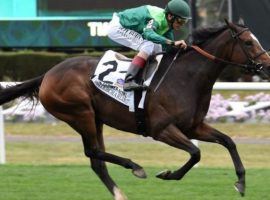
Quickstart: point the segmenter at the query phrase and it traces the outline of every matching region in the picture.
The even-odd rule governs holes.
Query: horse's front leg
[[[227,148],[230,154],[234,164],[237,176],[238,176],[238,180],[235,184],[235,187],[238,192],[243,196],[244,196],[245,190],[245,170],[239,155],[235,144],[232,139],[228,136],[215,129],[204,123],[203,123],[199,126],[198,126],[195,132],[196,135],[194,139],[196,139],[204,141],[217,143],[222,145]]]
[[[191,156],[187,163],[179,169],[175,171],[172,172],[168,170],[160,172],[157,176],[159,178],[166,180],[180,180],[194,165],[200,161],[200,150],[182,133],[175,125],[171,124],[153,139],[163,142],[171,146],[187,151],[190,155]]]

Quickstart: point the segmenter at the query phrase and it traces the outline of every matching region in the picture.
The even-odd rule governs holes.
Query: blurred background
[[[128,8],[138,6],[145,4],[152,4],[164,8],[167,3],[165,0],[145,1],[141,0],[135,1],[125,0],[127,1],[106,1],[78,0],[75,4],[73,0],[0,0],[0,49],[2,52],[0,56],[1,61],[0,66],[0,80],[5,81],[18,81],[27,79],[40,74],[47,70],[52,66],[66,58],[78,53],[86,53],[90,55],[97,56],[101,55],[104,50],[108,49],[112,49],[132,54],[129,50],[111,41],[107,36],[106,29],[113,13]],[[192,9],[192,19],[188,25],[176,34],[176,38],[183,38],[192,43],[190,33],[195,29],[204,26],[214,25],[223,22],[225,18],[238,23],[245,23],[258,38],[265,49],[270,48],[270,37],[268,33],[270,26],[268,22],[270,7],[268,0],[261,0],[255,3],[251,0],[189,0],[188,2]],[[226,81],[253,81],[252,77],[248,75],[242,75],[238,69],[229,67],[221,76],[219,80]]]
[[[149,4],[164,8],[168,1],[162,0],[135,1],[127,0],[101,1],[81,0],[0,0],[0,80],[2,86],[7,86],[42,74],[58,63],[70,57],[81,55],[88,55],[94,57],[100,57],[105,50],[112,49],[131,57],[135,53],[107,39],[106,29],[113,13],[128,8]],[[35,106],[20,99],[3,106],[0,119],[2,134],[0,134],[0,163],[7,163],[6,167],[0,167],[0,200],[25,199],[44,199],[45,193],[50,196],[46,199],[85,199],[67,186],[66,190],[62,189],[63,184],[71,184],[66,180],[68,174],[76,174],[78,170],[89,175],[80,166],[88,165],[88,160],[84,157],[80,137],[70,128],[47,113],[39,103]],[[209,111],[206,118],[208,123],[232,137],[237,144],[245,166],[250,170],[249,196],[245,199],[269,199],[270,173],[270,85],[259,77],[247,74],[235,67],[230,66],[222,73],[214,90]],[[211,26],[223,23],[225,18],[236,23],[245,23],[257,37],[265,49],[270,48],[270,22],[270,0],[188,0],[192,10],[192,19],[180,32],[175,34],[176,38],[183,38],[192,43],[191,32],[197,28]],[[151,174],[163,167],[170,168],[181,165],[190,157],[185,153],[136,135],[128,134],[105,126],[105,134],[107,151],[130,158],[146,167]],[[210,192],[206,199],[216,199],[218,193],[225,193],[228,199],[237,199],[234,192],[223,184],[228,175],[232,181],[234,174],[232,162],[227,151],[218,145],[199,143],[203,156],[197,170],[198,175],[203,174],[201,179],[196,174],[191,175],[192,181],[204,180],[212,170],[216,170],[214,174],[222,183],[213,183],[212,187],[217,186],[215,194]],[[192,190],[196,195],[191,198],[198,199],[205,195],[206,188],[209,183],[204,183],[201,190],[190,189],[190,182],[186,182],[179,188],[175,188],[175,193],[166,199],[176,199],[177,194],[182,194],[183,199],[191,199],[188,191]],[[136,196],[130,199],[160,199],[152,197],[147,197],[149,190],[159,192],[147,184],[141,193],[145,196]],[[120,179],[120,186],[137,185],[137,179],[131,180],[123,175]],[[100,188],[93,199],[110,199],[106,192]],[[112,173],[116,176],[122,173],[123,168],[111,167]],[[61,174],[58,168],[50,168],[60,165],[69,172]],[[38,177],[45,171],[44,177],[38,178],[31,176],[31,171]],[[50,171],[55,172],[55,179],[47,179],[51,176]],[[80,174],[80,179],[72,181],[81,181],[86,175]],[[60,193],[51,193],[55,186]],[[88,188],[87,184],[73,188]],[[15,192],[11,192],[13,187],[18,188]],[[60,186],[51,183],[59,181]],[[130,196],[135,195],[130,188]],[[164,187],[160,182],[153,182]],[[30,190],[33,197],[28,196]],[[170,187],[177,187],[173,183]],[[98,181],[92,178],[94,183]],[[51,184],[51,188],[46,187]]]
[[[164,8],[168,2],[163,0],[143,1],[144,0],[132,1],[128,0],[124,1],[107,1],[77,0],[75,4],[73,0],[0,0],[0,81],[5,82],[26,80],[44,73],[53,66],[58,63],[69,57],[80,55],[89,55],[95,57],[101,56],[105,50],[112,49],[123,53],[130,57],[134,55],[134,52],[115,43],[108,38],[106,29],[113,13],[121,10],[146,4],[151,4]],[[270,47],[269,23],[270,3],[268,0],[262,0],[255,3],[251,0],[191,0],[187,1],[192,9],[192,20],[179,32],[174,37],[186,39],[190,44],[192,41],[191,32],[197,28],[211,26],[223,23],[224,17],[236,23],[245,23],[258,38],[264,48]],[[228,94],[219,98],[213,98],[212,110],[211,107],[208,118],[215,120],[219,118],[223,120],[236,112],[227,113],[227,111],[231,111],[236,108],[242,107],[238,113],[237,119],[248,118],[249,121],[255,121],[260,118],[264,121],[269,121],[269,112],[266,108],[268,105],[269,98],[267,87],[262,88],[259,86],[252,88],[254,97],[245,97],[250,95],[236,94],[231,98]],[[13,111],[14,108],[5,110],[14,104],[9,104],[4,107],[5,120],[30,120],[45,119],[51,120],[41,106],[36,108],[35,114],[23,114],[28,113],[32,106],[25,103]],[[247,74],[237,67],[231,66],[226,68],[219,78],[219,82],[261,82],[263,81],[259,76]],[[244,108],[251,105],[254,106],[249,113],[243,112]],[[251,87],[244,87],[246,91]],[[219,110],[214,106],[219,105]],[[256,102],[261,105],[255,105]]]

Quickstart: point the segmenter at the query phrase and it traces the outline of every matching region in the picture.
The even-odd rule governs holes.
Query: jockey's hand
[[[179,47],[177,48],[186,49],[187,47],[187,45],[185,41],[183,40],[178,40],[180,41],[175,41],[174,44],[174,46]]]

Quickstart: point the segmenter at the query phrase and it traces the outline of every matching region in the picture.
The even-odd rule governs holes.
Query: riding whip
[[[163,81],[167,73],[168,73],[172,66],[179,54],[181,50],[182,49],[179,49],[173,59],[169,66],[166,70],[162,77],[159,81],[154,90],[155,93]]]

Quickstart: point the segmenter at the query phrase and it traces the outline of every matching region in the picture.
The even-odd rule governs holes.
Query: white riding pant
[[[143,39],[142,35],[135,31],[128,29],[124,28],[120,23],[120,19],[116,13],[114,13],[112,19],[109,24],[108,31],[108,37],[114,41],[122,45],[130,48],[137,51],[141,51],[145,53],[149,56],[162,51],[162,46],[159,44],[154,43],[150,41]]]

